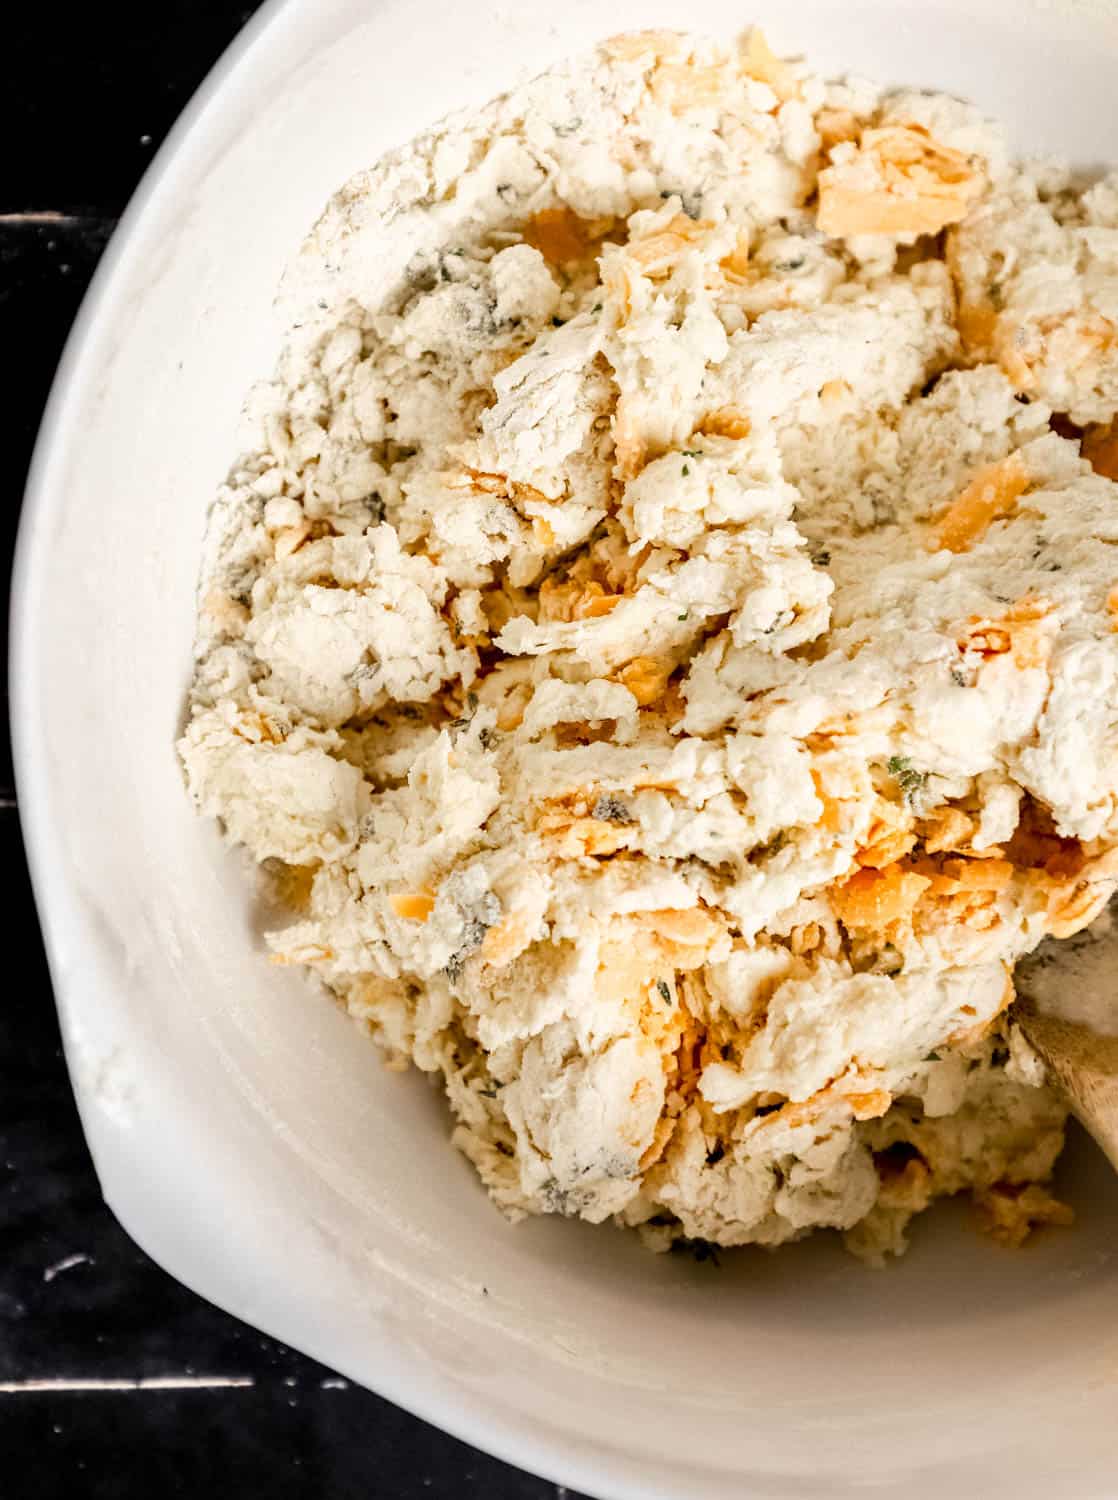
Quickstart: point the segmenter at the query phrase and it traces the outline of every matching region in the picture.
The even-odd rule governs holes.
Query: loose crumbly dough
[[[507,1214],[557,1212],[641,1227],[650,1242],[780,1243],[830,1225],[869,1260],[905,1248],[905,1224],[935,1196],[971,1190],[995,1233],[1011,1240],[1067,1212],[1042,1189],[1062,1145],[1064,1114],[1007,1014],[1014,962],[1048,935],[1069,937],[1098,915],[1118,879],[1118,176],[1081,191],[1066,173],[1012,164],[1000,129],[951,97],[822,81],[751,33],[736,53],[667,32],[620,37],[468,118],[451,120],[350,183],[327,208],[284,288],[292,331],[277,374],[249,403],[255,433],[216,503],[206,549],[191,721],[180,747],[194,798],[275,877],[293,916],[270,940],[275,962],[309,965],[395,1058],[443,1075],[461,1147]]]

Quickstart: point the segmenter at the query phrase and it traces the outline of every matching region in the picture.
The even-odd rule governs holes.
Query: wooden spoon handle
[[[1015,1008],[1015,1018],[1030,1043],[1046,1065],[1052,1082],[1063,1096],[1068,1106],[1104,1151],[1118,1171],[1118,1037],[1100,1035],[1086,1028],[1039,1011],[1025,996]]]

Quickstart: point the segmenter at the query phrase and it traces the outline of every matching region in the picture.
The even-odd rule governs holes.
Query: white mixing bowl
[[[105,1197],[131,1235],[170,1272],[209,1299],[467,1440],[574,1487],[609,1497],[844,1497],[902,1484],[909,1500],[967,1496],[1081,1500],[1118,1494],[1118,1187],[1085,1142],[1063,1179],[1082,1221],[1015,1254],[981,1241],[951,1207],[918,1226],[910,1258],[884,1273],[869,1272],[828,1242],[724,1257],[721,1267],[646,1253],[631,1236],[564,1221],[506,1225],[447,1141],[447,1114],[418,1074],[399,1075],[310,984],[263,961],[245,868],[187,803],[173,749],[189,674],[195,583],[205,511],[234,451],[237,411],[252,380],[270,370],[280,336],[270,305],[282,267],[334,187],[450,109],[485,99],[610,31],[669,24],[730,34],[756,18],[779,49],[804,51],[822,68],[957,90],[1009,122],[1020,149],[1062,152],[1081,162],[1118,157],[1118,11],[1113,0],[759,0],[751,7],[719,0],[568,0],[561,6],[511,0],[273,0],[221,63],[159,155],[116,236],[79,319],[45,421],[25,505],[15,590],[14,714],[22,811],[71,1069]]]

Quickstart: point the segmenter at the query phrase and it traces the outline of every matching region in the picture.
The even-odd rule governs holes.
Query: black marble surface
[[[209,1306],[166,1276],[128,1239],[102,1202],[73,1104],[23,859],[7,735],[0,750],[0,839],[16,896],[7,935],[17,943],[19,979],[6,984],[0,1028],[0,1498],[11,1500],[148,1500],[153,1497],[367,1500],[550,1500],[564,1492],[474,1451]],[[10,563],[26,465],[49,384],[73,315],[121,210],[159,142],[217,56],[255,8],[227,0],[167,0],[142,10],[76,4],[4,9],[5,81],[0,90],[0,347],[3,351],[8,502],[2,540]]]

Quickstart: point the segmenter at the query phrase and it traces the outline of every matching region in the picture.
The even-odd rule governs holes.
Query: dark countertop
[[[130,1241],[103,1203],[75,1112],[23,859],[7,735],[0,746],[0,830],[16,895],[9,933],[27,933],[29,946],[8,986],[0,1044],[0,1493],[7,1500],[148,1500],[150,1496],[303,1500],[427,1500],[552,1500],[565,1492],[466,1447],[208,1305],[165,1275]],[[10,563],[25,470],[55,365],[80,298],[128,197],[158,144],[207,70],[256,7],[231,0],[166,0],[144,12],[92,6],[20,6],[4,16],[8,79],[0,95],[0,136],[6,143],[0,202],[0,345],[5,351],[15,453],[4,541]]]

